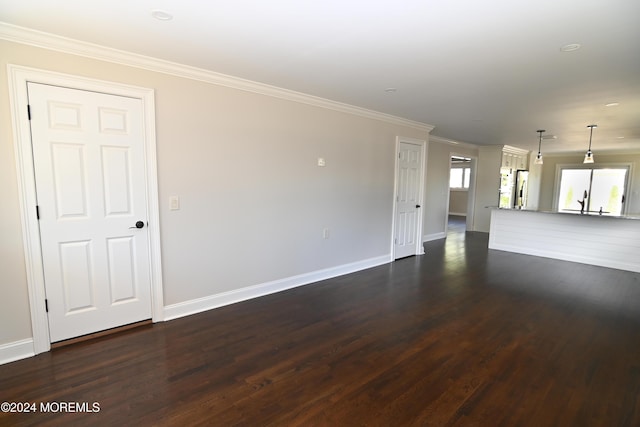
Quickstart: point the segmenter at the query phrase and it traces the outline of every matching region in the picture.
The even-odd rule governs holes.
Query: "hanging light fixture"
[[[594,163],[594,158],[591,149],[592,140],[593,128],[598,126],[594,124],[591,125],[586,126],[591,129],[590,130],[590,135],[589,146],[588,150],[585,155],[585,157],[583,163],[586,164]]]
[[[544,130],[537,130],[537,131],[539,134],[539,140],[538,153],[534,162],[534,164],[538,165],[542,165],[543,164],[543,160],[541,152],[541,147],[542,133],[546,131]]]

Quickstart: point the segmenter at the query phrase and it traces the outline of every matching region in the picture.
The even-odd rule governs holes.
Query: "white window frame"
[[[450,170],[457,169],[463,169],[462,178],[462,187],[451,187],[449,179],[449,190],[454,191],[468,191],[470,187],[464,187],[465,180],[465,176],[469,176],[469,186],[471,183],[471,167],[470,162],[464,162],[466,163],[452,164],[451,163]]]
[[[601,169],[607,169],[614,168],[621,169],[626,168],[627,172],[625,182],[625,202],[622,206],[621,215],[626,215],[630,199],[631,191],[630,186],[632,182],[633,168],[633,163],[619,162],[621,163],[605,163],[583,164],[557,164],[556,167],[552,209],[554,212],[558,212],[558,199],[560,191],[562,170],[565,169],[584,169],[588,170]]]

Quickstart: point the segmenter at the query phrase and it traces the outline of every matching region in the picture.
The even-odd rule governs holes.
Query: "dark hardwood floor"
[[[361,426],[640,426],[640,274],[509,253],[487,250],[487,234],[453,232],[444,240],[427,243],[425,256],[403,259],[387,265],[173,321],[148,326],[54,350],[29,359],[0,366],[0,402],[98,402],[99,413],[0,414],[0,425],[66,425]]]
[[[447,233],[464,233],[466,230],[466,217],[458,215],[448,215],[448,222]]]

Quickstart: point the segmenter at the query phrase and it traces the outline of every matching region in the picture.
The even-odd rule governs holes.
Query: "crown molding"
[[[182,64],[120,50],[6,23],[0,21],[0,39],[12,42],[118,64],[189,79],[282,99],[350,114],[412,128],[429,133],[433,130],[434,126],[427,124],[311,95],[240,78]]]
[[[529,154],[530,151],[528,150],[512,146],[506,145],[504,145],[502,151],[505,152],[512,154],[519,155],[525,155]]]
[[[449,145],[471,149],[478,150],[478,145],[470,143],[457,141],[433,135],[429,135],[429,142],[434,142]]]

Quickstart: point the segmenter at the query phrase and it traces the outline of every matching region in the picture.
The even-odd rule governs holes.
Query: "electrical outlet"
[[[330,229],[328,228],[324,228],[322,233],[323,239],[328,239],[330,236]]]
[[[320,167],[322,167],[326,166],[326,163],[324,158],[320,157],[319,157],[317,161],[317,165]]]

